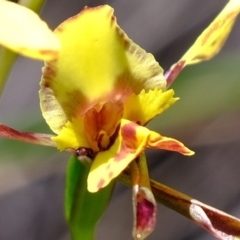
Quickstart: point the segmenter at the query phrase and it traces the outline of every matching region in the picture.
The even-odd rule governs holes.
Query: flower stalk
[[[90,168],[90,164],[86,164],[86,162],[79,161],[76,156],[77,155],[72,155],[68,162],[66,183],[65,194],[65,217],[69,226],[71,234],[71,239],[74,240],[84,239],[85,240],[93,240],[96,226],[99,220],[105,211],[110,201],[115,183],[113,180],[110,185],[98,192],[93,194],[87,191],[87,179],[89,172]]]

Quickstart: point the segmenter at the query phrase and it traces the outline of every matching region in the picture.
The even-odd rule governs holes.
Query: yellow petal
[[[57,148],[61,151],[62,151],[69,148],[73,149],[77,149],[80,147],[90,148],[90,145],[89,145],[85,135],[84,125],[84,121],[82,117],[78,117],[80,118],[75,119],[74,118],[72,122],[67,122],[66,124],[61,130],[58,136],[50,138],[53,139],[51,140],[57,143]]]
[[[42,113],[46,121],[54,133],[58,134],[62,128],[68,121],[68,119],[66,115],[58,101],[56,101],[55,94],[54,96],[53,90],[46,85],[46,87],[44,87],[39,91],[40,101],[40,105]],[[73,101],[79,101],[80,96],[78,95],[80,94],[71,94],[73,95],[69,95],[69,99]]]
[[[137,45],[132,42],[117,24],[112,8],[107,5],[103,5],[95,8],[86,8],[77,15],[63,22],[55,31],[61,42],[62,46],[62,50],[60,56],[57,61],[46,63],[41,84],[40,98],[43,115],[50,126],[56,132],[67,119],[75,118],[77,114],[82,114],[98,102],[105,102],[110,100],[114,100],[118,101],[133,92],[138,93],[143,89],[152,89],[157,86],[165,90],[166,81],[163,75],[163,71],[152,55],[147,53]],[[55,113],[63,119],[55,123]],[[50,98],[51,102],[46,100]]]
[[[182,69],[187,65],[194,64],[211,58],[217,54],[220,51],[228,37],[234,24],[237,17],[240,11],[240,0],[230,0],[226,6],[214,20],[202,33],[191,47],[177,63],[172,66],[169,72],[165,75],[168,80],[168,86],[170,86],[173,81]]]
[[[156,149],[160,149],[165,150],[177,152],[187,156],[191,156],[194,155],[194,152],[187,148],[184,144],[177,140],[172,138],[162,136],[159,134],[153,131],[150,131],[148,140],[147,145],[148,148]]]
[[[239,13],[240,9],[240,0],[230,0],[229,2],[218,16],[214,20],[203,32],[198,38],[191,48],[187,52],[181,59],[180,61],[185,61],[185,65],[188,64],[192,64],[197,63],[201,61],[210,59],[219,52],[226,40],[232,28]]]
[[[132,91],[136,94],[140,93],[142,89],[149,90],[153,89],[157,87],[160,89],[165,90],[166,88],[166,80],[163,74],[163,70],[152,54],[146,52],[146,51],[136,44],[125,35],[125,38],[129,43],[126,53],[128,61],[129,67],[129,72],[132,74],[128,77],[124,76],[119,79],[117,85],[120,89],[129,87]]]
[[[135,123],[122,119],[118,137],[117,138],[114,143],[108,150],[98,153],[92,164],[88,178],[88,190],[91,192],[95,192],[109,184],[109,182],[120,174],[129,164],[133,160],[143,151],[146,147],[151,148],[175,151],[188,156],[195,154],[180,142],[174,139],[161,136],[161,135]]]
[[[160,89],[156,88],[153,90],[151,90],[147,92],[143,89],[140,94],[137,95],[133,94],[128,98],[124,104],[124,118],[129,120],[135,122],[139,123],[140,125],[144,125],[148,123],[149,121],[172,105],[178,98],[173,98],[174,92],[172,89],[165,92],[164,92]]]
[[[44,60],[50,60],[55,59],[58,55],[60,48],[60,43],[58,39],[52,31],[48,28],[47,24],[38,17],[38,15],[31,10],[27,8],[17,4],[9,1],[0,0],[0,44],[18,53],[32,58]]]

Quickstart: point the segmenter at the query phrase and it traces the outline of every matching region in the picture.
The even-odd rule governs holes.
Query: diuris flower
[[[111,7],[106,5],[93,8],[86,8],[79,14],[65,21],[55,31],[61,42],[62,50],[58,59],[47,63],[43,70],[43,76],[41,82],[40,96],[42,113],[50,127],[58,135],[52,139],[60,150],[72,149],[76,150],[81,147],[93,149],[95,157],[88,178],[88,191],[94,192],[106,186],[112,179],[116,177],[146,148],[164,149],[179,152],[186,155],[190,155],[194,153],[177,140],[163,136],[146,128],[145,125],[152,119],[173,104],[178,99],[173,97],[175,91],[171,90],[166,91],[166,81],[163,75],[163,71],[152,55],[146,52],[130,40],[117,24]]]
[[[94,8],[86,8],[79,14],[65,21],[55,31],[62,47],[59,57],[46,63],[43,72],[41,83],[40,97],[42,113],[50,127],[57,135],[53,136],[43,134],[19,132],[0,123],[0,136],[33,143],[56,147],[62,151],[66,150],[75,153],[81,157],[86,155],[93,159],[88,179],[88,188],[89,192],[95,192],[104,187],[117,176],[129,165],[129,174],[132,178],[134,214],[134,226],[133,233],[134,239],[144,239],[154,228],[156,220],[156,203],[152,194],[149,179],[145,157],[142,153],[145,148],[152,148],[176,151],[186,155],[190,155],[194,153],[178,141],[161,135],[148,129],[144,126],[156,116],[161,113],[176,101],[173,90],[166,90],[185,66],[211,58],[220,50],[230,31],[240,10],[240,0],[231,0],[220,14],[200,36],[186,54],[163,75],[163,71],[152,55],[146,52],[130,40],[117,24],[113,13],[113,9],[107,5]],[[21,44],[13,42],[13,49],[21,52]],[[27,49],[23,54],[31,52],[31,48]],[[0,44],[9,41],[3,41],[0,35]],[[30,57],[35,57],[36,47],[33,53]]]

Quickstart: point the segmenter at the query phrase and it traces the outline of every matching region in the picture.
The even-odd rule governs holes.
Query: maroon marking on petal
[[[39,50],[39,53],[42,55],[50,55],[54,57],[56,59],[58,57],[59,53],[57,51],[51,50]]]
[[[155,225],[155,218],[153,217],[155,213],[155,208],[154,204],[149,201],[146,199],[142,199],[141,201],[137,203],[137,228],[139,228],[143,229],[149,226],[151,226]]]
[[[231,216],[225,216],[225,215],[221,213],[221,211],[215,209],[215,211],[211,210],[213,209],[208,209],[207,207],[203,206],[200,205],[200,206],[206,214],[210,220],[213,227],[217,230],[219,230],[227,234],[235,236],[239,236],[240,234],[240,229],[237,227],[233,227],[236,226],[234,221],[236,220],[231,218],[233,217]]]
[[[231,20],[230,21],[235,18],[238,13],[240,12],[236,11],[233,11],[235,12],[231,12],[225,16],[225,18],[221,20],[219,20],[216,22],[215,23],[208,31],[205,35],[205,36],[202,41],[201,44],[202,46],[206,44],[206,43],[213,33],[223,26],[227,20]]]
[[[115,157],[114,161],[118,162],[119,161],[123,160],[129,153],[134,153],[138,146],[136,145],[137,143],[137,141],[135,127],[136,123],[130,123],[126,125],[125,125],[121,128],[120,133],[122,135],[122,139],[121,146],[119,151]]]
[[[101,6],[91,7],[85,6],[83,9],[78,15],[81,13],[84,13],[90,11],[94,11],[105,7],[107,5],[99,5]]]
[[[105,180],[101,178],[97,186],[98,189],[101,189],[103,186],[105,182]]]
[[[109,172],[109,177],[108,175],[109,179],[112,179],[113,173],[114,172]]]
[[[44,73],[44,79],[47,75],[47,79],[51,79],[56,77],[57,73],[54,65],[52,64],[47,64],[44,68],[43,75]]]
[[[184,68],[185,62],[186,61],[179,61],[173,68],[173,69],[168,70],[164,75],[167,81],[167,88],[171,87],[170,86],[174,81],[179,74],[182,70]]]
[[[57,61],[59,60],[55,59],[54,60],[48,61],[44,67],[43,68],[43,72],[42,70],[43,74],[41,84],[41,86],[48,81],[50,81],[55,78],[57,74],[57,68],[56,70]]]
[[[111,25],[112,25],[116,22],[116,18],[113,14],[111,17]]]
[[[123,144],[119,153],[118,152],[114,159],[115,162],[118,162],[124,159],[128,154],[127,150]]]
[[[22,132],[18,131],[7,126],[2,124],[0,124],[0,137],[8,138],[14,140],[36,144],[49,146],[56,147],[56,145],[51,139],[52,135],[36,133]]]
[[[48,82],[44,82],[43,87],[45,88],[49,88],[50,87],[50,83]]]
[[[150,145],[149,143],[149,148],[156,149],[160,149],[165,150],[178,152],[186,155],[190,153],[191,151],[180,142],[172,140],[161,141],[161,137],[158,137],[151,141]],[[159,140],[159,144],[158,142]],[[154,143],[155,141],[155,145]]]
[[[0,124],[0,136],[3,137],[17,140],[21,141],[32,142],[30,141],[35,142],[36,138],[30,133],[26,133],[20,132],[7,126]]]
[[[109,170],[110,168],[110,164],[109,164],[106,166],[106,170]]]
[[[56,32],[62,32],[64,29],[62,25],[60,25],[53,31]]]
[[[121,130],[121,134],[123,138],[124,139],[130,140],[129,141],[129,143],[133,142],[131,141],[134,137],[134,141],[136,138],[135,123],[130,123],[128,124],[123,126]],[[135,146],[135,140],[133,145]]]
[[[126,70],[123,73],[116,77],[116,79],[114,89],[110,95],[109,97],[115,101],[116,102],[124,103],[129,96],[134,92],[133,89],[132,82],[135,82],[133,81],[132,80],[132,73]],[[126,48],[129,43],[125,43],[123,44],[126,45]],[[132,48],[130,48],[128,49],[129,53]],[[140,89],[139,88],[139,93],[142,89],[142,86],[140,91]],[[127,38],[126,40],[123,41],[127,41]]]
[[[178,143],[174,141],[168,141],[168,142],[161,144],[161,149],[173,151],[178,152],[184,154],[185,154],[189,153],[188,149],[182,144],[180,142]]]

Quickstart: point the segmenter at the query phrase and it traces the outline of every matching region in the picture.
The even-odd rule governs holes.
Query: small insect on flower
[[[76,155],[79,161],[83,162],[84,163],[91,164],[93,161],[95,157],[95,154],[93,150],[89,148],[88,148],[81,147],[76,150]]]

